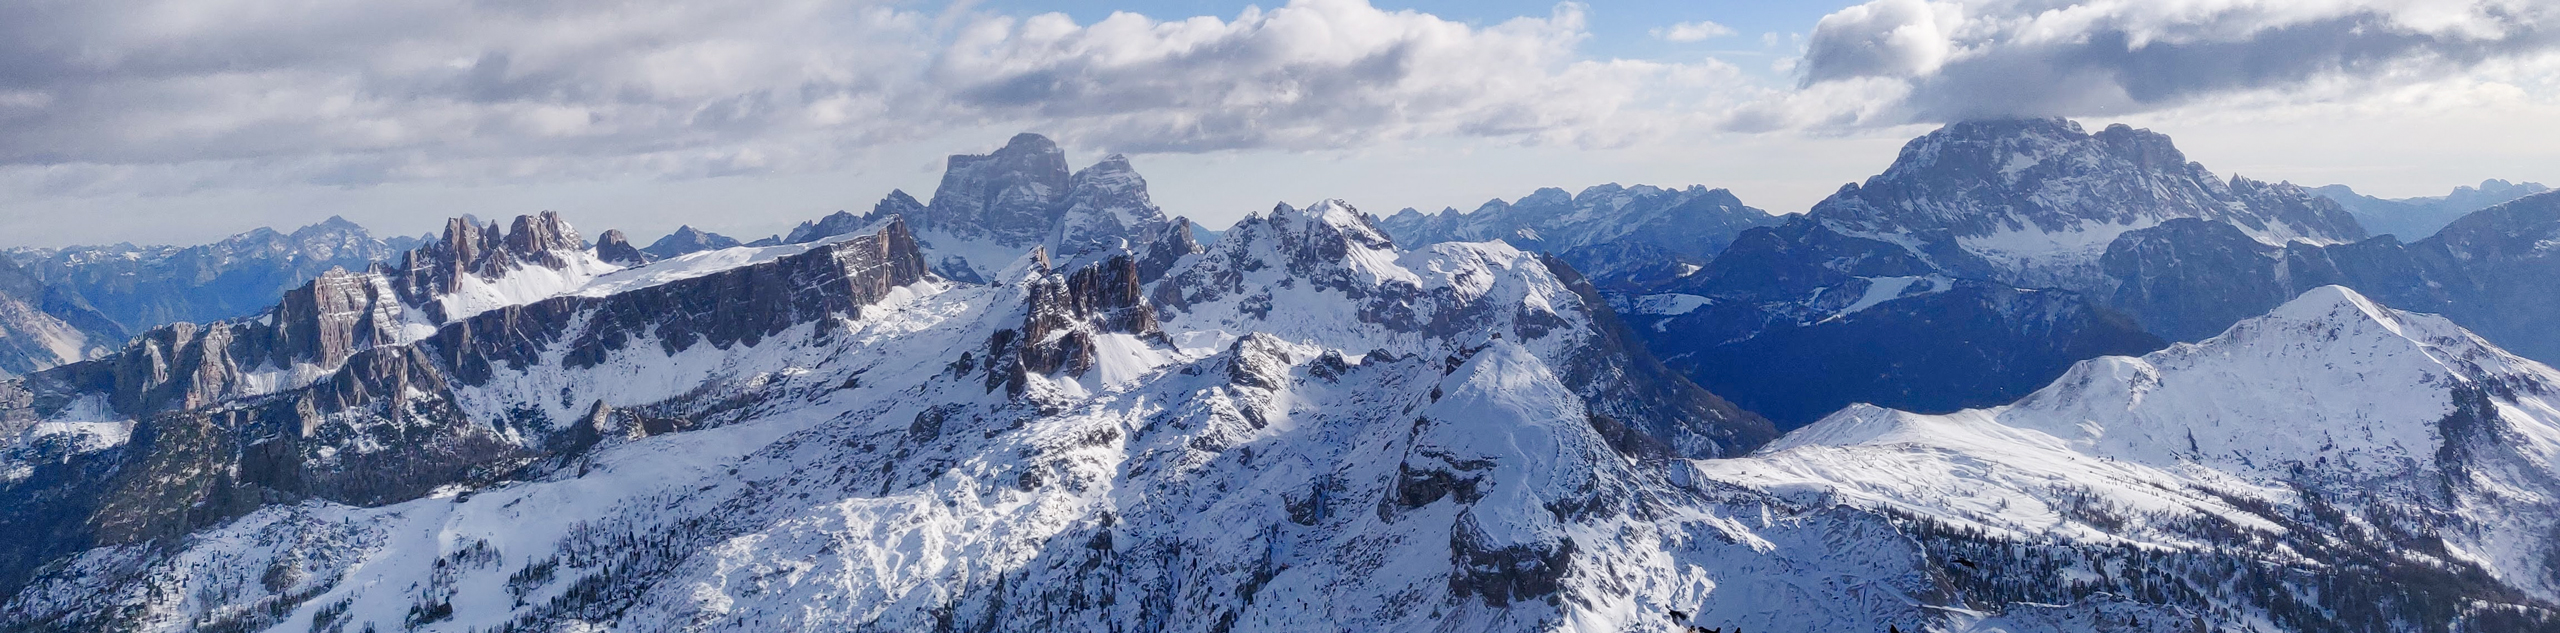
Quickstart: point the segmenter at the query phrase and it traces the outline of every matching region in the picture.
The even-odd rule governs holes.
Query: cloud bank
[[[2099,116],[2154,111],[2239,95],[2281,104],[2290,92],[2398,94],[2448,77],[2485,96],[2516,89],[2464,73],[2555,56],[2560,7],[2545,0],[2089,0],[1875,0],[1821,18],[1785,83],[1757,80],[1714,58],[1662,61],[1595,59],[1581,50],[1591,37],[1581,4],[1561,3],[1551,13],[1483,25],[1373,7],[1364,0],[1294,0],[1276,9],[1172,20],[1122,13],[1085,25],[1058,14],[1017,17],[891,0],[673,1],[637,4],[603,0],[375,0],[99,0],[0,3],[0,199],[420,182],[450,185],[824,172],[859,161],[866,148],[982,129],[1043,131],[1082,148],[1129,152],[1343,149],[1399,140],[1479,139],[1581,148],[1694,143],[1712,131],[1827,133],[1989,116]],[[1664,41],[1701,41],[1733,31],[1702,20],[1651,30]]]
[[[2153,111],[2231,94],[2325,86],[2370,90],[2444,78],[2490,62],[2551,55],[2560,48],[2560,6],[2545,0],[2412,1],[2402,0],[2099,0],[2079,2],[2040,0],[1878,0],[1827,15],[1816,26],[1800,66],[1804,91],[1831,92],[1831,117],[1879,122],[1936,122],[1996,116],[2091,116]],[[1798,101],[1797,109],[1824,110],[1821,104]],[[1763,112],[1758,123],[1773,124],[1772,114]]]
[[[1474,136],[1604,147],[1641,133],[1626,112],[1640,90],[1715,80],[1729,66],[1579,60],[1574,49],[1586,36],[1580,5],[1562,4],[1551,14],[1478,27],[1409,11],[1384,12],[1360,0],[1303,0],[1234,17],[1162,21],[1124,12],[1086,26],[1056,14],[1019,18],[965,12],[939,16],[880,0],[679,1],[637,5],[596,0],[494,3],[471,0],[104,0],[0,4],[0,187],[43,192],[178,191],[224,183],[358,185],[407,180],[485,181],[635,174],[684,177],[828,168],[862,146],[982,126],[1039,129],[1080,144],[1124,152],[1334,148],[1399,138]]]

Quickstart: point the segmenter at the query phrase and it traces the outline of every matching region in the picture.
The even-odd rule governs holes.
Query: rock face
[[[1665,189],[1649,186],[1624,187],[1613,184],[1590,187],[1575,195],[1548,187],[1512,202],[1493,200],[1466,214],[1449,208],[1430,216],[1408,208],[1378,222],[1399,243],[1415,247],[1440,242],[1504,241],[1524,250],[1555,254],[1604,290],[1622,290],[1666,282],[1699,270],[1745,229],[1777,224],[1782,218],[1743,204],[1727,190],[1692,186],[1685,189]]]
[[[1861,405],[1796,432],[1749,459],[1700,464],[1704,476],[1758,490],[1819,492],[1828,501],[1901,515],[1954,592],[2052,604],[2084,604],[2127,596],[2190,607],[2176,626],[2206,625],[2216,630],[2552,630],[2560,588],[2554,566],[2560,510],[2553,438],[2560,438],[2560,371],[2497,349],[2443,318],[2390,310],[2340,286],[2317,288],[2211,338],[2138,357],[2105,357],[2078,364],[2053,384],[2009,406],[1930,416]],[[2056,582],[2020,569],[2117,569],[2143,570]],[[2017,611],[1976,625],[2018,630]]]
[[[596,256],[604,262],[625,267],[639,266],[651,262],[653,258],[630,244],[624,234],[618,230],[609,230],[598,237],[595,248]]]
[[[675,359],[689,350],[746,348],[789,333],[825,337],[831,319],[858,319],[871,307],[928,278],[911,234],[894,221],[872,235],[806,249],[748,266],[671,278],[597,297],[573,293],[499,306],[430,326],[393,288],[467,287],[472,281],[398,279],[334,271],[293,293],[261,319],[159,328],[110,358],[64,366],[0,385],[0,416],[17,442],[1,452],[17,472],[0,485],[0,529],[51,536],[0,547],[0,584],[14,592],[37,563],[83,548],[177,537],[274,504],[311,500],[370,507],[420,498],[438,487],[492,478],[596,444],[608,430],[625,437],[695,428],[748,401],[710,387],[675,393],[624,412],[597,404],[598,393],[635,388],[604,379],[573,389],[526,378],[531,374],[592,371],[619,358]],[[548,214],[517,219],[516,230],[497,236],[468,221],[455,221],[441,243],[423,248],[409,259],[423,275],[516,275],[506,263],[576,259],[574,231]],[[113,428],[117,441],[51,446],[35,441],[46,424],[92,434]]]
[[[799,242],[893,214],[909,217],[938,275],[965,282],[983,283],[1007,263],[1038,246],[1063,269],[1078,268],[1125,254],[1158,262],[1143,268],[1151,274],[1160,274],[1176,255],[1163,255],[1169,248],[1187,254],[1199,252],[1198,241],[1188,234],[1174,236],[1167,227],[1189,221],[1167,218],[1148,196],[1146,184],[1124,157],[1112,155],[1082,170],[1069,173],[1063,151],[1046,137],[1027,133],[1016,136],[1004,147],[988,155],[954,155],[930,204],[921,204],[902,191],[894,191],[864,217],[840,213],[794,231],[788,242]]]
[[[690,253],[736,247],[742,245],[739,241],[728,237],[702,231],[686,225],[659,239],[643,250],[646,254],[655,259],[669,259]]]
[[[207,322],[255,314],[273,305],[282,294],[333,268],[360,270],[397,257],[411,238],[376,239],[360,226],[337,216],[287,233],[264,228],[232,236],[213,244],[188,247],[115,245],[47,250],[17,249],[6,254],[24,265],[35,277],[111,320],[119,331],[100,332],[104,346],[121,342],[125,332],[138,332],[173,322]]]
[[[2446,196],[2386,199],[2363,195],[2344,185],[2332,185],[2316,188],[2311,191],[2337,202],[2348,210],[2371,234],[2396,236],[2403,241],[2414,241],[2430,236],[2454,220],[2470,213],[2527,196],[2551,191],[2549,187],[2535,182],[2516,183],[2490,178],[2477,186],[2459,186]]]

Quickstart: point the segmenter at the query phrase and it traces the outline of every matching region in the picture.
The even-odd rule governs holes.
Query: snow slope
[[[2081,363],[2053,384],[2012,405],[1930,416],[1859,405],[1792,433],[1747,459],[1695,463],[1706,477],[1787,497],[1879,510],[1997,542],[2058,542],[2236,556],[2280,565],[2397,564],[2483,575],[2531,596],[2527,604],[2548,604],[2555,596],[2550,558],[2560,547],[2551,537],[2560,519],[2560,371],[2499,350],[2439,317],[2390,310],[2340,286],[2316,288],[2267,315],[2242,322],[2218,337],[2138,357],[2105,357]],[[2259,604],[2233,616],[2239,620],[2270,617]]]

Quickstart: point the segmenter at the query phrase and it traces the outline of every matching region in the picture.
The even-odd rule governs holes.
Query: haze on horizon
[[[568,0],[503,5],[437,0],[349,4],[263,0],[122,0],[0,6],[0,246],[201,242],[260,226],[294,227],[339,214],[384,234],[421,234],[451,215],[560,211],[591,232],[617,227],[645,240],[683,223],[742,237],[763,236],[836,209],[863,211],[894,187],[928,197],[946,154],[986,152],[1020,130],[1056,137],[1079,166],[1116,152],[1130,155],[1166,210],[1217,227],[1276,203],[1342,197],[1373,213],[1474,205],[1548,186],[1575,189],[1608,182],[1725,187],[1761,209],[1792,213],[1885,167],[1905,140],[1947,120],[2066,115],[2093,129],[2117,121],[2162,131],[2217,174],[2338,185],[2385,197],[2433,195],[2487,178],[2560,182],[2560,6],[2528,0],[2399,1],[1878,0],[1866,3],[1293,1],[1276,7],[1170,0],[1099,3],[865,1],[667,2],[643,8]]]

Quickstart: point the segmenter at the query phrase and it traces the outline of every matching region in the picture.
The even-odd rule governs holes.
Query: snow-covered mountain
[[[1541,189],[1516,201],[1491,200],[1468,214],[1452,208],[1429,215],[1407,208],[1377,223],[1398,242],[1412,247],[1442,242],[1504,241],[1524,250],[1556,254],[1606,291],[1657,284],[1694,273],[1731,243],[1744,229],[1777,224],[1781,218],[1745,205],[1728,191],[1693,185],[1685,189],[1666,189],[1643,185],[1629,187],[1612,184],[1585,188],[1579,195],[1552,188]]]
[[[5,255],[18,262],[37,278],[84,303],[113,321],[122,331],[103,333],[109,348],[122,341],[125,332],[138,332],[173,322],[206,322],[250,315],[273,305],[282,295],[333,268],[362,271],[376,262],[388,261],[419,244],[418,238],[399,236],[379,240],[361,226],[336,216],[286,233],[263,227],[199,246],[82,246],[57,249],[12,249]]]
[[[1805,216],[1845,234],[1894,242],[1952,274],[2019,286],[2084,290],[2099,286],[2098,259],[2118,235],[2182,217],[2236,226],[2253,239],[2278,247],[2291,242],[2331,244],[2359,241],[2367,235],[2348,212],[2333,201],[2291,184],[2268,184],[2236,176],[2225,180],[2185,158],[2167,136],[2118,124],[2091,135],[2064,118],[1956,122],[1908,143],[1890,168],[1862,184],[1847,185]]]
[[[113,341],[121,337],[123,329],[67,291],[43,282],[36,275],[5,258],[0,258],[0,379],[88,359],[104,354]]]
[[[1936,417],[1855,407],[1747,457],[1723,459],[1766,438],[1766,427],[1649,364],[1568,267],[1495,241],[1399,250],[1348,204],[1333,202],[1254,216],[1150,286],[1127,255],[1070,271],[1034,250],[983,286],[936,279],[900,217],[813,244],[715,250],[601,275],[575,287],[442,323],[430,337],[366,349],[308,387],[129,417],[115,405],[124,387],[59,371],[0,386],[10,431],[0,526],[15,535],[2,626],[49,630],[1431,630],[2070,631],[2528,631],[2551,626],[2552,482],[2560,372],[2501,352],[2438,318],[2392,312],[2339,289],[2323,290],[2205,343],[2084,364],[2015,406]]]
[[[2116,124],[2092,135],[2062,118],[1954,123],[1906,144],[1893,166],[1862,184],[1852,184],[1780,226],[1749,229],[1695,275],[1625,291],[1615,300],[1654,352],[1697,382],[1791,429],[1855,401],[1937,413],[2010,401],[2050,381],[2074,362],[2105,354],[2142,354],[2172,340],[2191,340],[2268,309],[2292,293],[2238,300],[2201,293],[2178,294],[2182,300],[2231,302],[2246,309],[2158,312],[2118,305],[2121,272],[2108,257],[2128,236],[2157,235],[2180,225],[2210,225],[2264,250],[2341,244],[2363,239],[2363,231],[2339,205],[2295,186],[2219,177],[2185,158],[2165,136]]]
[[[1323,622],[1363,628],[1664,625],[1715,585],[1664,551],[1718,565],[1711,552],[1751,553],[1774,564],[1833,553],[1755,554],[1748,528],[1695,509],[1707,501],[1663,478],[1668,457],[1735,455],[1770,438],[1770,428],[1650,362],[1570,270],[1496,242],[1399,251],[1350,206],[1334,202],[1253,217],[1149,288],[1127,254],[1070,271],[1034,249],[981,286],[935,279],[901,218],[816,244],[708,251],[466,307],[475,285],[528,289],[561,251],[515,248],[568,242],[565,224],[529,217],[500,240],[466,222],[378,282],[443,320],[426,335],[382,339],[313,377],[203,403],[152,397],[170,389],[103,377],[110,369],[173,355],[154,346],[0,386],[12,437],[0,529],[49,537],[13,544],[8,625],[83,630],[238,628],[554,630],[562,626],[911,630],[921,627],[1300,630]],[[1922,587],[1906,566],[1801,597],[1861,626],[1916,612],[1867,594],[1873,586]],[[1858,520],[1765,532],[1803,543],[1882,527]],[[1800,569],[1728,591],[1787,592],[1791,582],[1841,583]],[[321,323],[416,323],[377,314]]]
[[[1045,137],[1024,132],[988,155],[953,155],[930,203],[921,203],[902,191],[894,191],[861,219],[845,214],[801,226],[785,242],[811,239],[889,215],[908,217],[937,274],[964,282],[981,283],[1032,248],[1039,247],[1063,265],[1089,264],[1127,253],[1157,263],[1146,270],[1150,281],[1172,260],[1201,250],[1186,219],[1169,219],[1152,202],[1143,179],[1123,156],[1111,155],[1086,168],[1070,173],[1062,149]]]
[[[2498,179],[2487,179],[2477,186],[2459,186],[2444,196],[2385,199],[2361,194],[2346,185],[2330,185],[2316,188],[2312,191],[2337,202],[2348,210],[2372,235],[2395,235],[2404,241],[2414,241],[2430,236],[2454,220],[2473,212],[2520,198],[2549,191],[2550,187],[2534,182],[2516,183]]]
[[[2066,357],[2164,345],[2078,293],[1957,276],[1930,250],[1801,220],[1750,231],[1676,291],[1611,297],[1560,258],[1497,241],[1398,245],[1373,218],[1338,200],[1251,215],[1204,248],[1186,222],[1147,215],[1141,180],[1110,163],[1056,179],[1039,141],[1022,139],[991,157],[959,157],[932,206],[895,193],[868,214],[823,217],[770,242],[654,257],[611,232],[593,246],[552,213],[498,225],[462,218],[393,265],[323,274],[257,317],[158,327],[109,355],[0,382],[0,561],[0,630],[91,631],[1310,631],[2134,631],[2560,631],[2560,371],[2507,353],[2441,318],[2392,311],[2343,288],[2322,288],[2203,342],[2070,364]],[[1797,383],[1874,372],[1859,388],[1946,399],[1915,384],[2017,379],[2051,362],[2059,379],[2002,406],[1932,416],[1857,405],[1789,435],[1686,378],[1647,349],[1678,329],[1743,332],[1727,366]],[[2457,241],[2465,257],[2530,261],[2522,202],[2470,220],[2498,240]],[[924,218],[970,247],[928,249]]]
[[[1897,517],[1933,559],[1951,589],[1974,599],[2070,604],[2129,599],[2179,606],[2175,621],[2220,630],[2362,630],[2527,631],[2560,625],[2560,407],[2560,371],[2498,349],[2441,317],[2390,310],[2341,286],[2316,289],[2210,339],[2137,357],[2105,357],[2081,363],[2051,385],[2011,405],[1932,416],[1859,405],[1794,432],[1748,459],[1694,462],[1703,476],[1811,504],[1857,507]]]

